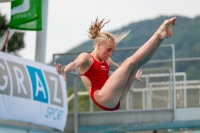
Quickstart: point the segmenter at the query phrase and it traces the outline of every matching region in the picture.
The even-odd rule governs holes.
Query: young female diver
[[[103,23],[104,19],[100,21],[98,19],[93,23],[91,25],[88,31],[90,38],[94,40],[94,50],[90,53],[86,53],[84,52],[79,55],[74,61],[70,63],[66,66],[62,66],[61,64],[54,64],[58,73],[63,76],[63,77],[66,82],[66,73],[67,73],[78,68],[82,81],[90,96],[96,105],[100,107],[103,110],[107,111],[111,111],[118,110],[120,106],[125,99],[130,87],[135,79],[140,80],[140,76],[142,73],[139,69],[140,67],[149,61],[156,51],[164,39],[170,37],[172,34],[172,30],[174,25],[176,21],[176,17],[174,17],[164,21],[157,30],[148,41],[144,44],[131,56],[124,61],[120,66],[113,62],[111,58],[112,52],[116,49],[116,44],[129,34],[127,32],[120,34],[114,34],[107,32],[100,32],[101,28],[107,23]],[[110,77],[108,74],[110,69],[115,70]]]

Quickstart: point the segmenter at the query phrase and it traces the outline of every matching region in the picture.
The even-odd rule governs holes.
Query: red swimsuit
[[[108,111],[114,111],[118,109],[119,109],[120,105],[120,103],[119,101],[115,108],[108,108],[101,105],[96,101],[94,97],[94,93],[96,90],[100,90],[103,86],[107,80],[108,79],[109,67],[107,63],[108,62],[103,62],[101,63],[95,60],[93,56],[90,53],[90,55],[93,59],[93,63],[91,67],[83,74],[80,74],[80,76],[86,76],[91,82],[91,84],[92,88],[91,86],[90,96],[94,103],[103,110]]]

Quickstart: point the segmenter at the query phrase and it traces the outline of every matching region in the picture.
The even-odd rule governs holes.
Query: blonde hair
[[[91,23],[88,33],[90,34],[88,36],[92,39],[94,40],[94,46],[95,48],[95,44],[98,42],[102,43],[102,44],[106,42],[107,41],[114,41],[116,45],[118,43],[129,34],[130,30],[125,32],[117,33],[119,34],[114,34],[107,32],[101,32],[101,30],[104,26],[106,24],[110,22],[108,21],[104,23],[104,19],[103,18],[100,22],[97,16],[96,21]]]

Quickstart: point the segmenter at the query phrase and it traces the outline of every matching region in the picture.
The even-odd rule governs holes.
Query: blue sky
[[[91,22],[95,20],[97,16],[101,19],[110,20],[109,24],[108,24],[101,30],[106,31],[116,30],[133,22],[138,22],[142,20],[151,19],[163,15],[175,16],[178,15],[193,18],[200,15],[200,11],[199,7],[200,3],[200,0],[59,0],[59,2],[56,0],[49,1],[48,10],[47,36],[46,53],[46,63],[49,63],[52,59],[52,54],[57,53],[63,53],[75,47],[83,42],[88,40],[87,31]],[[24,58],[31,60],[35,60],[35,52],[36,32],[32,31],[26,31],[25,38],[26,48],[20,51],[19,54]],[[10,19],[10,1],[5,3],[0,3],[0,11],[2,14],[7,16],[8,20]]]

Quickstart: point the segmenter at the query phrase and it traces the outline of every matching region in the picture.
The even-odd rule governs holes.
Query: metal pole
[[[184,85],[184,108],[188,107],[187,106],[187,96],[186,83],[186,74],[184,72],[184,81],[183,79]]]
[[[147,92],[143,90],[142,93],[142,99],[143,105],[143,109],[144,111],[146,106],[145,99],[146,101],[145,96],[145,92]]]
[[[90,112],[93,112],[93,100],[92,102],[91,98],[89,98],[90,108]]]
[[[78,79],[77,75],[75,76],[74,77],[74,133],[78,133],[78,86],[77,88]],[[76,71],[77,73],[77,70]]]
[[[35,57],[35,61],[42,62],[40,63],[45,63],[46,49],[46,41],[47,29],[47,25],[48,9],[48,4],[49,0],[42,0],[42,29],[41,31],[37,31],[36,36],[36,42]]]
[[[126,110],[128,111],[128,110],[130,110],[130,92],[127,94],[127,97],[126,97]],[[133,88],[132,85],[131,88]],[[133,84],[132,84],[133,85]]]
[[[174,45],[171,45],[172,49],[172,73],[173,77],[172,75],[173,79],[173,84],[174,94],[173,96],[174,100],[174,121],[176,118],[176,81],[175,77],[176,79],[175,74],[175,49]]]
[[[151,94],[150,90],[151,92],[149,85],[149,76],[146,76],[146,83],[147,97],[147,109],[151,109],[151,104],[152,106],[151,101]]]
[[[170,85],[169,83],[170,89],[169,95],[170,97],[170,106],[168,107],[173,108],[173,102],[172,97],[173,99],[172,95],[173,94],[172,91],[173,93],[172,85],[173,81],[172,83],[173,77],[172,78],[173,73],[172,75],[172,71],[173,70],[169,69],[170,73]]]

